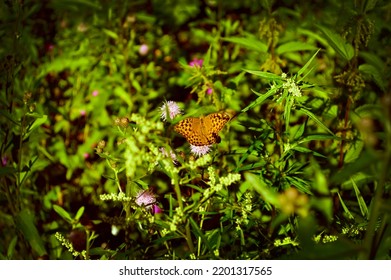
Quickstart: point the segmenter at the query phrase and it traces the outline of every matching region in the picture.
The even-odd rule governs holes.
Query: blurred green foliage
[[[390,181],[391,135],[390,61],[391,45],[390,3],[386,1],[335,1],[298,3],[294,1],[249,1],[195,0],[177,1],[147,0],[131,1],[72,0],[26,1],[8,0],[0,3],[0,158],[0,259],[377,259],[391,259]],[[219,111],[237,112],[220,134],[221,142],[214,144],[208,154],[198,157],[192,154],[188,143],[172,130],[177,119],[162,120],[163,102],[174,100],[187,118]]]

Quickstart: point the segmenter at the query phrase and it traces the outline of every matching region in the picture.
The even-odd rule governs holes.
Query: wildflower
[[[173,163],[176,164],[177,162],[177,158],[175,153],[171,150],[170,149],[169,154],[164,147],[162,147],[158,150],[161,152],[163,156],[167,157],[171,157]]]
[[[152,206],[152,214],[158,214],[163,212],[163,211],[158,205],[154,204]]]
[[[212,94],[213,93],[213,89],[212,88],[208,88],[206,92],[208,95]]]
[[[168,119],[167,112],[169,115],[169,119],[173,119],[174,118],[178,115],[182,113],[181,110],[176,102],[172,101],[167,101],[163,103],[164,104],[160,107],[161,113],[161,118],[164,122],[165,121]]]
[[[293,95],[293,96],[297,97],[301,97],[302,95],[302,94],[299,87],[298,86],[292,79],[288,78],[284,84],[283,83],[283,88],[289,90],[287,91]]]
[[[201,59],[193,58],[193,60],[189,62],[189,66],[194,67],[202,67],[203,63],[203,59]]]
[[[156,198],[154,194],[150,191],[146,190],[142,190],[137,194],[136,201],[135,201],[137,205],[145,207],[145,209],[150,210],[156,202]]]
[[[87,153],[83,153],[83,157],[84,159],[88,159],[89,158],[89,154]]]
[[[86,110],[82,109],[80,111],[80,115],[83,116],[87,115],[86,114]]]
[[[139,54],[143,56],[147,55],[147,54],[149,50],[149,48],[147,44],[142,44],[139,48]]]
[[[97,95],[98,97],[99,91],[98,90],[94,90],[92,93],[92,96],[96,97]]]
[[[211,145],[198,146],[190,145],[191,151],[191,152],[197,156],[201,156],[206,154],[211,150],[209,149],[213,146]]]
[[[7,165],[8,160],[7,156],[3,156],[1,160],[2,165],[5,166]]]

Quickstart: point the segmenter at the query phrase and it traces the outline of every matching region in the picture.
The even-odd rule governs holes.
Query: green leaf
[[[315,156],[326,158],[327,158],[327,157],[317,152],[312,150],[305,147],[297,146],[293,147],[290,149],[303,153],[310,153],[314,155]]]
[[[124,90],[124,88],[117,86],[114,90],[114,94],[118,96],[121,99],[131,108],[133,105],[133,103],[131,99],[131,95]]]
[[[15,222],[16,226],[22,233],[24,237],[27,241],[33,250],[34,251],[36,252],[38,256],[42,256],[47,254],[47,253],[42,240],[38,231],[34,223],[34,218],[31,212],[30,212],[26,209],[25,209],[20,212],[19,212],[15,218]]]
[[[354,54],[354,49],[352,45],[348,43],[340,36],[334,31],[332,31],[329,29],[325,27],[318,25],[317,26],[321,31],[332,48],[342,57],[346,60],[349,61],[353,58]]]
[[[276,50],[277,54],[281,55],[281,54],[289,52],[296,52],[298,51],[313,50],[318,48],[310,44],[303,42],[298,42],[292,41],[287,43],[286,43],[279,46]]]
[[[299,127],[295,133],[294,137],[292,138],[294,139],[298,139],[304,134],[307,123],[306,121],[302,123]]]
[[[196,235],[194,236],[201,238],[201,239],[206,246],[210,249],[211,249],[210,245],[207,239],[201,230],[196,222],[190,216],[189,221],[192,228],[192,233]]]
[[[315,58],[320,50],[319,48],[315,53],[307,62],[297,73],[297,76],[300,77],[306,70]],[[303,78],[298,80],[299,81],[303,79],[304,77]]]
[[[348,218],[354,220],[354,217],[353,216],[347,207],[339,193],[340,192],[337,192],[341,205],[343,208],[345,213],[347,214]]]
[[[36,118],[32,124],[31,124],[26,133],[24,136],[24,139],[27,139],[32,132],[37,128],[39,127],[47,121],[47,115],[38,115],[40,116],[34,115]],[[32,116],[31,114],[30,116]]]
[[[73,220],[69,213],[64,209],[60,206],[56,205],[53,205],[53,208],[55,212],[59,214],[62,218],[66,220],[67,222],[72,223]]]
[[[79,220],[82,216],[84,212],[85,209],[83,205],[82,207],[80,207],[75,216],[75,220]]]
[[[345,145],[349,145],[349,149],[347,151],[345,155],[344,160],[345,163],[349,163],[353,162],[358,159],[360,155],[364,148],[364,142],[362,141],[357,141],[354,143],[348,143]]]
[[[342,140],[338,137],[333,135],[325,134],[316,134],[312,135],[308,135],[302,138],[298,141],[299,144],[311,141],[315,141],[332,140]]]
[[[285,179],[289,184],[294,186],[302,192],[304,193],[311,194],[313,194],[312,193],[309,188],[308,182],[307,182],[301,178],[297,176],[293,176],[289,175],[290,176],[286,176]]]
[[[116,40],[118,39],[118,34],[117,34],[114,32],[108,29],[104,28],[102,29],[103,33],[104,33],[108,36]]]
[[[328,127],[323,124],[313,113],[306,109],[302,107],[298,109],[300,111],[307,115],[309,117],[317,124],[331,134],[334,135],[334,134],[330,129],[329,131]]]
[[[254,50],[262,53],[266,53],[268,49],[267,45],[257,39],[258,38],[252,37],[254,38],[248,37],[225,37],[227,38],[222,38],[222,40],[240,45],[248,49]]]
[[[282,79],[282,77],[273,73],[263,71],[255,70],[244,69],[242,70],[253,75],[258,76],[272,81],[276,80],[281,81]]]
[[[243,111],[240,112],[245,112],[256,106],[257,106],[263,103],[266,99],[275,94],[278,89],[274,87],[267,92],[259,97],[254,101],[248,105],[248,106],[241,110]]]
[[[266,182],[261,179],[260,177],[255,175],[251,173],[245,173],[244,176],[247,182],[251,183],[250,184],[254,189],[256,191],[260,194],[265,201],[266,202],[271,204],[277,207],[281,206],[280,205],[278,198],[278,193],[274,192],[270,185],[269,187]]]
[[[373,80],[381,90],[385,92],[386,90],[387,85],[386,82],[387,81],[377,67],[374,66],[369,64],[363,64],[359,66],[359,71],[363,73],[367,74],[371,76]]]
[[[360,209],[362,216],[368,219],[369,215],[369,212],[364,199],[360,192],[360,191],[355,182],[353,179],[352,177],[351,180],[353,187],[354,188],[357,199]]]
[[[204,57],[203,66],[208,67],[209,65],[212,52],[212,44],[208,49],[208,50]]]

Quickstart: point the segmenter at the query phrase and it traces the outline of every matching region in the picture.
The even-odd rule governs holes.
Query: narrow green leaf
[[[266,44],[260,41],[254,37],[255,38],[247,37],[225,37],[227,38],[222,38],[222,40],[240,45],[248,49],[257,51],[261,53],[266,53],[268,48]]]
[[[285,132],[288,133],[289,133],[290,121],[291,109],[294,103],[294,99],[292,95],[287,95],[286,104],[285,102],[284,111],[285,128]]]
[[[340,192],[337,192],[342,208],[343,206],[344,211],[350,219],[354,220],[354,217],[353,216],[345,204],[342,198],[339,193]]]
[[[302,123],[299,127],[295,133],[294,137],[292,138],[295,139],[299,139],[304,133],[307,123],[306,121]]]
[[[295,146],[297,147],[292,147],[292,150],[294,150],[298,151],[302,153],[310,153],[314,155],[315,156],[321,157],[323,158],[327,158],[327,157],[317,152],[307,148],[299,146]]]
[[[297,73],[297,76],[300,77],[306,70],[311,64],[312,62],[315,58],[320,50],[319,48],[315,53],[307,62]],[[302,79],[297,80],[299,81]]]
[[[47,254],[47,253],[42,240],[38,231],[34,223],[34,218],[31,212],[30,213],[27,209],[23,209],[15,218],[15,222],[16,226],[22,233],[24,237],[28,242],[33,250],[34,251],[36,252],[38,256],[42,256]]]
[[[240,112],[245,112],[256,106],[260,105],[261,104],[268,98],[274,94],[275,94],[278,89],[276,88],[270,88],[269,91],[264,94],[256,99],[256,100],[251,103]]]
[[[290,41],[279,46],[276,50],[277,54],[281,55],[281,54],[289,52],[296,52],[298,51],[313,50],[318,48],[313,45],[305,42],[302,42]]]
[[[280,81],[282,80],[282,77],[273,73],[263,71],[255,70],[244,69],[242,70],[253,75],[257,76],[273,81],[277,80]]]
[[[368,218],[369,214],[369,212],[364,199],[361,194],[360,191],[355,182],[352,177],[351,179],[350,177],[355,192],[360,209],[361,213],[364,216],[362,217]]]
[[[201,239],[206,246],[210,249],[211,249],[210,245],[207,239],[201,230],[196,222],[190,216],[189,220],[193,230],[192,231],[195,235],[197,237],[201,238]]]
[[[209,46],[211,47],[209,47],[207,52],[204,57],[203,66],[207,67],[210,66],[210,61],[212,53],[212,45]]]
[[[57,213],[64,219],[68,222],[71,223],[73,219],[72,218],[68,212],[60,206],[56,205],[53,205],[53,210]]]
[[[325,27],[318,25],[317,26],[321,31],[332,48],[342,57],[348,61],[349,61],[353,58],[354,54],[354,49],[352,45],[348,43],[339,35],[335,32]]]
[[[82,216],[84,212],[85,208],[83,205],[82,207],[80,207],[75,216],[75,220],[79,220]]]
[[[297,176],[287,176],[286,175],[285,180],[290,183],[289,184],[294,186],[298,189],[304,193],[311,194],[313,194],[312,193],[309,188],[310,187],[306,181],[301,178]]]
[[[338,137],[333,135],[325,134],[316,134],[312,135],[308,135],[302,138],[298,141],[299,144],[311,141],[316,141],[333,140],[342,140]]]
[[[302,107],[298,109],[298,110],[302,112],[308,116],[316,123],[321,127],[331,134],[334,135],[334,133],[325,126],[313,113],[306,109]]]

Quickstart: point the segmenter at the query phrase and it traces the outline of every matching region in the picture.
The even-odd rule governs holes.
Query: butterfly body
[[[174,126],[174,130],[186,138],[186,139],[191,145],[198,146],[202,146],[209,145],[213,144],[217,142],[219,138],[218,134],[222,129],[227,122],[231,119],[230,115],[226,113],[213,113],[203,117],[190,117],[183,120]]]

